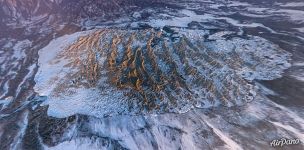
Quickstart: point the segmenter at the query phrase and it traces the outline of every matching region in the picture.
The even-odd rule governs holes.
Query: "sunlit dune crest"
[[[69,45],[61,47],[55,58],[47,62],[47,66],[57,65],[63,63],[60,67],[71,70],[58,76],[47,78],[39,81],[39,77],[44,74],[44,64],[40,63],[40,74],[36,75],[37,83],[36,88],[38,93],[44,90],[43,84],[38,83],[49,81],[55,83],[54,88],[47,96],[51,99],[57,99],[72,97],[78,94],[77,89],[90,89],[96,91],[94,95],[86,96],[82,95],[80,99],[89,103],[90,99],[98,102],[94,105],[101,103],[105,106],[112,105],[111,102],[119,101],[118,107],[129,107],[124,109],[110,110],[116,113],[132,112],[136,113],[145,112],[184,112],[188,110],[192,107],[198,107],[207,108],[217,106],[231,106],[240,105],[254,99],[256,92],[253,79],[258,79],[267,80],[279,77],[281,72],[289,66],[288,62],[289,54],[261,38],[255,37],[246,37],[250,39],[244,39],[237,37],[230,39],[220,39],[206,42],[204,38],[197,38],[193,32],[192,35],[185,34],[181,31],[174,37],[164,31],[160,31],[152,29],[128,31],[115,29],[100,29],[91,31],[79,36],[73,41]],[[218,45],[225,43],[228,47],[222,49],[218,49]],[[43,55],[44,49],[39,53]],[[67,35],[63,38],[70,38]],[[103,98],[108,99],[103,102]],[[267,52],[263,50],[267,48]]]

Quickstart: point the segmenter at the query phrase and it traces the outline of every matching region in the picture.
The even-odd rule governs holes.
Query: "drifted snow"
[[[235,150],[260,148],[263,149],[268,149],[271,141],[275,139],[279,139],[283,137],[288,138],[297,138],[304,141],[303,133],[304,129],[303,123],[303,119],[286,107],[276,104],[264,97],[260,97],[255,101],[238,108],[223,108],[210,111],[199,109],[191,110],[183,114],[168,113],[168,114],[136,116],[123,115],[105,118],[88,117],[88,119],[77,121],[78,128],[72,130],[62,138],[68,139],[53,147],[45,148],[54,150],[61,149],[104,149],[110,149],[114,147],[121,147],[134,150],[147,149],[175,150],[180,148],[183,149],[231,149]],[[82,130],[86,133],[79,134]]]
[[[69,63],[69,59],[57,59],[58,55],[67,47],[78,39],[80,36],[87,35],[94,32],[94,30],[91,31],[79,32],[61,37],[50,42],[48,46],[39,51],[39,70],[35,77],[36,84],[34,88],[37,93],[41,96],[46,96],[48,100],[42,105],[48,105],[48,115],[61,118],[67,117],[76,114],[81,114],[102,117],[107,115],[130,114],[138,113],[138,108],[137,104],[133,104],[132,110],[128,109],[130,105],[125,99],[129,97],[124,96],[123,91],[110,87],[102,91],[96,87],[84,88],[86,87],[70,87],[61,92],[59,96],[54,96],[54,90],[59,83],[63,84],[67,80],[66,75],[75,73],[78,70],[65,66]],[[288,62],[290,55],[279,47],[259,37],[247,37],[247,40],[238,37],[226,40],[222,36],[231,34],[231,32],[218,33],[210,37],[212,41],[204,43],[208,49],[222,55],[222,60],[229,59],[231,51],[235,51],[246,64],[238,68],[234,68],[235,75],[252,82],[256,79],[263,80],[270,80],[281,77],[283,70],[291,66]],[[190,110],[194,106],[202,108],[208,108],[221,105],[221,101],[216,101],[212,104],[208,102],[208,98],[203,96],[200,92],[207,93],[210,91],[204,91],[200,87],[196,87],[192,90],[199,95],[200,99],[193,105],[185,100],[176,100],[184,106],[178,112],[184,113]],[[220,79],[222,74],[232,69],[224,65],[222,68],[212,70],[212,74],[207,74],[204,69],[197,70],[202,74],[209,76],[217,75],[211,79],[218,88],[222,86]],[[189,36],[189,40],[193,43],[198,40],[198,37],[203,38],[200,34],[207,34],[204,32],[200,33],[199,31],[195,32],[183,30],[176,30],[182,35]],[[249,101],[253,100],[257,92],[256,88],[252,85],[248,84],[250,89],[248,92],[252,94],[245,97]],[[246,85],[240,85],[240,92],[246,92],[246,89],[241,88]],[[103,77],[97,84],[106,84]],[[235,100],[237,105],[241,105],[243,102]],[[227,106],[234,106],[229,100]],[[196,65],[192,61],[189,65]],[[226,64],[221,60],[217,60],[221,63]],[[253,70],[251,66],[255,66]]]
[[[35,80],[36,83],[40,83],[34,87],[36,92],[38,92],[40,96],[46,96],[50,94],[51,90],[53,90],[54,86],[56,86],[57,82],[51,82],[52,78],[59,77],[63,77],[67,74],[72,72],[74,70],[67,70],[67,68],[61,67],[69,63],[66,61],[61,61],[58,63],[53,61],[56,57],[61,51],[63,49],[74,42],[76,40],[82,35],[88,34],[90,32],[80,32],[70,35],[66,35],[62,37],[56,39],[50,42],[48,46],[46,46],[43,50],[39,51],[39,60],[38,64],[40,69],[37,73]]]

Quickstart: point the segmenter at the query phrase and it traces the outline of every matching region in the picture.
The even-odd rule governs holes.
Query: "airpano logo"
[[[291,145],[296,145],[301,143],[302,142],[298,139],[292,139],[282,138],[278,140],[275,140],[271,141],[270,146],[274,147],[278,147],[278,146],[282,147],[286,145],[286,146]]]

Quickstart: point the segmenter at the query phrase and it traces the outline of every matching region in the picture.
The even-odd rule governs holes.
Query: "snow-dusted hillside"
[[[148,149],[172,150],[195,149],[229,149],[234,150],[245,149],[256,150],[273,148],[270,143],[274,140],[287,139],[299,139],[302,143],[294,145],[286,145],[281,149],[302,150],[304,139],[304,73],[304,29],[303,19],[304,3],[299,0],[154,0],[0,0],[0,150],[73,149],[84,150],[97,149]]]
[[[42,96],[47,96],[48,114],[55,117],[66,117],[76,114],[86,114],[98,117],[111,116],[119,114],[158,113],[172,112],[179,113],[186,112],[193,107],[206,108],[217,106],[222,107],[240,105],[254,100],[257,91],[254,80],[272,80],[281,76],[282,71],[290,66],[288,62],[290,54],[262,38],[249,36],[241,38],[237,37],[229,39],[224,39],[229,33],[218,32],[210,35],[210,39],[204,39],[206,32],[191,30],[176,30],[174,34],[163,31],[147,30],[135,30],[103,29],[75,33],[71,35],[67,35],[51,41],[49,45],[39,51],[38,72],[35,78],[35,91]]]

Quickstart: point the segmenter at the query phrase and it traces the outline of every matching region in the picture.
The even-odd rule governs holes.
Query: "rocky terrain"
[[[304,135],[304,100],[303,62],[304,55],[302,46],[304,42],[304,3],[296,0],[288,1],[284,0],[258,1],[244,0],[238,1],[210,0],[171,0],[167,1],[153,0],[39,0],[0,0],[0,9],[0,149],[167,149],[271,149],[270,142],[276,138],[301,139],[301,144],[284,146],[283,149],[303,149]]]

